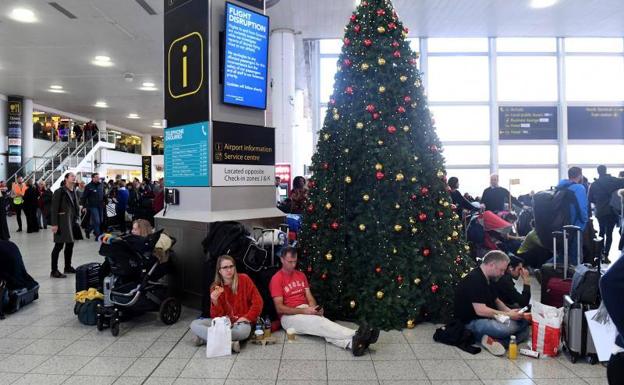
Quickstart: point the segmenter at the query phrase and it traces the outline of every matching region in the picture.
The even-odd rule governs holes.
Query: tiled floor
[[[204,350],[191,345],[188,324],[199,314],[193,309],[184,309],[181,320],[173,326],[164,326],[153,313],[123,324],[119,338],[112,337],[109,331],[99,332],[93,327],[81,325],[73,314],[74,279],[55,280],[49,279],[49,265],[52,243],[49,231],[36,234],[12,233],[13,240],[20,247],[29,271],[41,284],[40,299],[0,323],[0,384],[86,384],[93,385],[126,384],[291,385],[355,384],[466,385],[606,385],[606,369],[600,365],[591,366],[585,363],[571,364],[566,357],[537,360],[523,357],[513,361],[492,356],[486,352],[472,356],[456,348],[434,343],[432,337],[436,326],[431,324],[418,325],[415,329],[382,333],[378,342],[366,356],[355,358],[351,353],[327,344],[319,338],[300,337],[293,343],[285,342],[284,332],[276,333],[279,343],[264,347],[248,344],[239,355],[218,359],[205,359]],[[101,260],[97,253],[97,244],[91,240],[76,243],[74,265]],[[14,230],[15,224],[12,217],[9,224]]]

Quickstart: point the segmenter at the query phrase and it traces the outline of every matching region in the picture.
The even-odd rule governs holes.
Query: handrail
[[[61,143],[62,144],[61,148],[57,149],[54,155],[50,156],[52,157],[61,152],[67,147],[68,147],[71,142],[58,142],[53,144],[50,148],[44,152],[44,154],[38,157],[32,157],[13,174],[5,181],[8,185],[11,180],[15,180],[18,175],[24,170],[26,169],[28,165],[32,162],[36,162],[37,159],[41,159],[49,157],[48,152],[55,148],[57,144]],[[33,171],[26,176],[29,177],[39,169],[33,169]]]
[[[61,173],[65,171],[63,168],[69,164],[73,158],[77,157],[80,152],[84,150],[84,156],[95,147],[94,140],[92,137],[89,141],[85,141],[72,152],[70,153],[64,158],[59,162],[58,166],[54,167],[53,163],[49,174],[46,176],[42,176],[42,180],[47,183],[54,177],[56,171],[61,171]],[[71,163],[70,166],[66,168],[71,168]],[[77,167],[77,163],[75,167]]]

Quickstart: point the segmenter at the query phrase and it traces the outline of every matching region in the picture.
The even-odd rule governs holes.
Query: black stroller
[[[181,313],[181,305],[178,299],[171,295],[172,291],[169,284],[160,281],[171,272],[171,262],[161,263],[153,254],[155,246],[163,230],[146,237],[126,236],[101,245],[99,254],[105,257],[110,267],[110,275],[103,279],[104,303],[97,308],[97,327],[100,331],[110,325],[112,336],[118,336],[120,321],[145,312],[158,311],[160,320],[168,326],[178,321]],[[171,239],[175,245],[175,239]]]

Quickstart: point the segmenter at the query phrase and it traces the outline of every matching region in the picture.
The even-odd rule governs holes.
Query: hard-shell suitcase
[[[568,265],[569,256],[568,249],[568,232],[573,231],[580,231],[580,228],[576,226],[564,226],[563,232],[553,232],[553,266],[545,265],[540,269],[541,275],[541,302],[547,305],[559,308],[563,306],[563,296],[570,294],[572,283],[572,277],[575,270]],[[557,264],[557,239],[561,236],[563,239],[563,265],[558,267]],[[581,243],[577,242],[579,257],[581,254]]]
[[[38,284],[30,289],[25,288],[14,290],[8,290],[8,295],[6,295],[8,301],[3,311],[8,314],[14,313],[18,311],[23,307],[31,303],[39,298],[38,292],[39,288]],[[2,300],[0,297],[0,306],[2,306]]]
[[[580,358],[587,357],[592,365],[598,362],[597,352],[588,326],[586,318],[584,313],[589,310],[595,309],[595,306],[574,301],[568,294],[564,298],[564,314],[562,326],[562,338],[564,349],[569,352],[571,362],[574,363]]]
[[[102,287],[102,282],[100,277],[101,263],[87,263],[76,268],[76,274],[75,288],[76,292],[87,290],[90,288],[95,288],[101,291]]]

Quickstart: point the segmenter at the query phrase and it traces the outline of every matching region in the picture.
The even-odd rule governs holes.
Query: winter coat
[[[60,187],[53,193],[52,203],[50,213],[50,224],[53,226],[58,226],[58,230],[54,235],[54,243],[72,243],[76,240],[82,239],[82,235],[79,231],[79,226],[78,224],[79,218],[78,199],[75,190],[71,191],[64,187]]]
[[[91,182],[86,185],[81,199],[81,203],[83,207],[92,208],[99,208],[103,207],[104,203],[104,188],[103,183],[97,183]]]
[[[607,174],[599,177],[590,187],[588,197],[590,202],[595,204],[596,208],[596,217],[601,218],[616,215],[610,205],[611,196],[613,192],[624,187],[624,179],[616,178]]]

